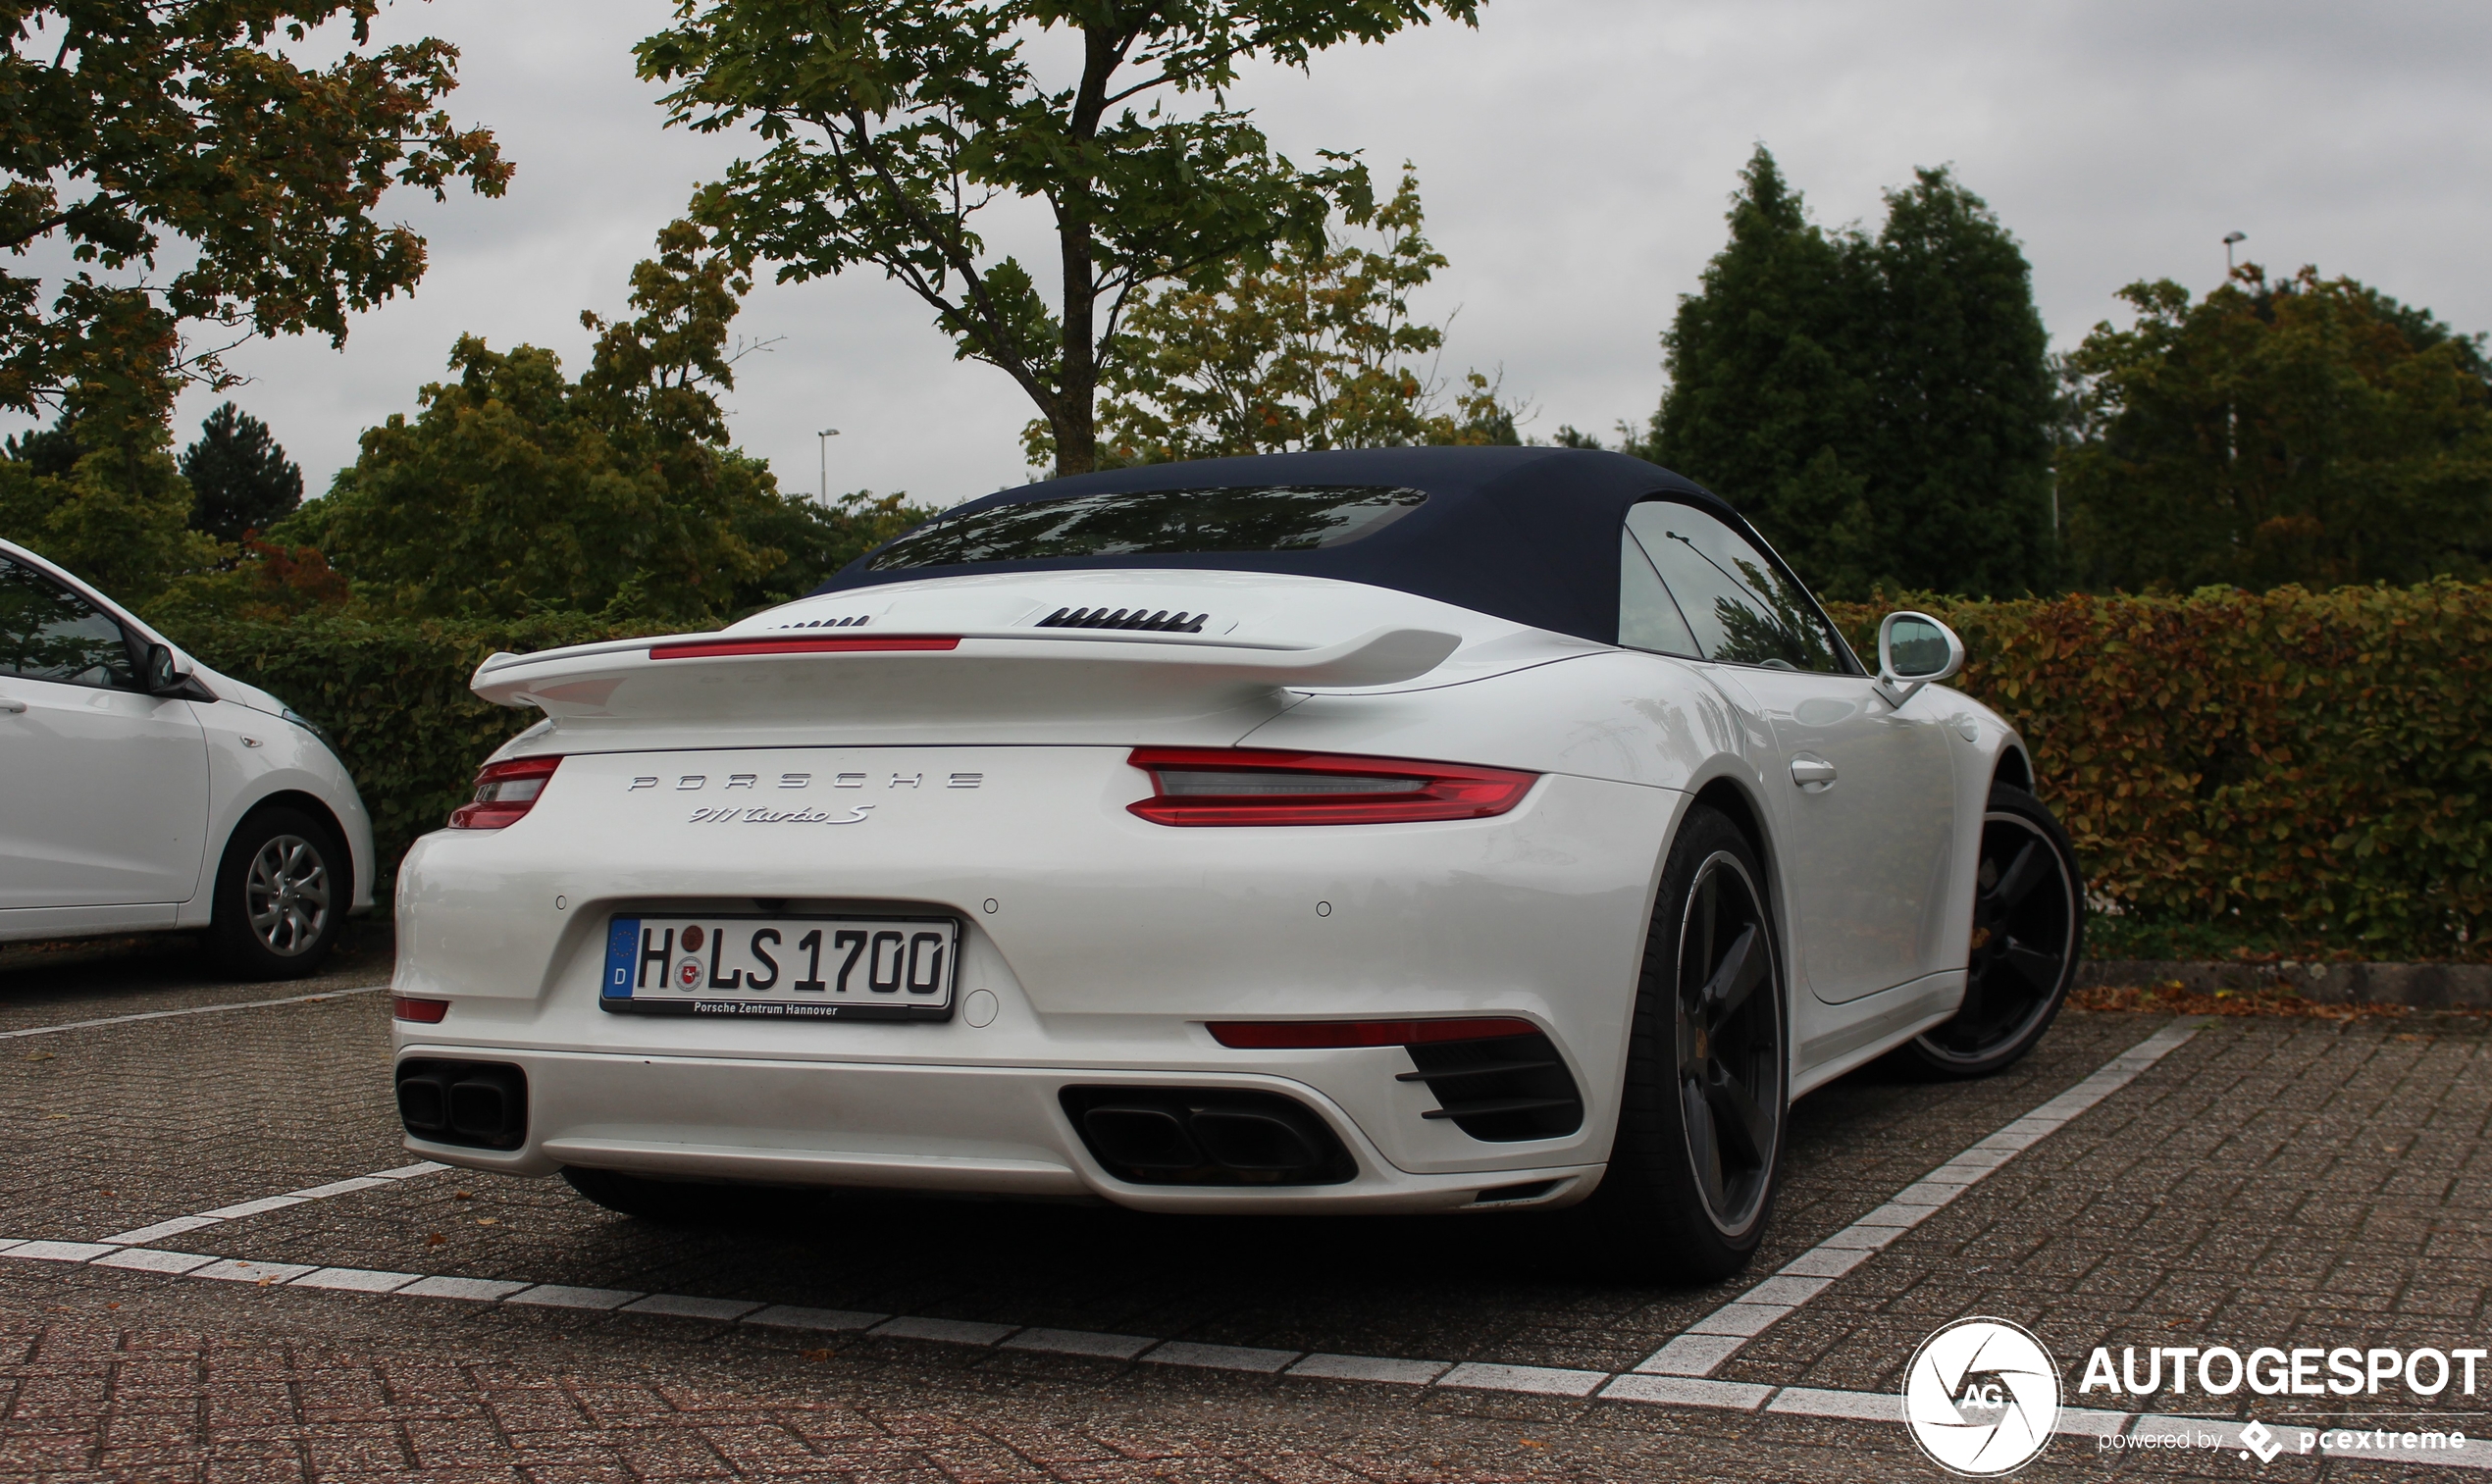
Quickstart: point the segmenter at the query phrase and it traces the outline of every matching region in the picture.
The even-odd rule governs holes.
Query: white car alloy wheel
[[[298,835],[285,834],[268,839],[253,855],[244,886],[247,920],[258,943],[274,955],[290,958],[308,952],[319,943],[330,919],[331,898],[328,869],[319,844]]]
[[[1954,1018],[1915,1039],[1911,1049],[1921,1064],[1947,1075],[1986,1075],[2023,1055],[2051,1026],[2072,984],[2082,942],[2081,876],[2065,832],[2032,794],[2003,785],[1994,789],[1982,829],[1965,997]]]
[[[321,823],[300,810],[280,805],[256,811],[234,830],[218,871],[213,935],[218,952],[231,972],[253,979],[298,978],[317,972],[343,925],[342,902],[350,868]]]
[[[1742,1268],[1762,1239],[1772,1203],[1788,1102],[1785,982],[1773,925],[1757,887],[1763,875],[1746,836],[1723,813],[1701,803],[1690,808],[1671,846],[1646,942],[1615,1147],[1593,1207],[1603,1220],[1605,1244],[1627,1267],[1688,1282],[1714,1282]]]
[[[1770,1191],[1783,1112],[1782,1044],[1770,923],[1761,910],[1754,879],[1736,854],[1719,849],[1699,865],[1680,928],[1677,1035],[1679,1091],[1687,1148],[1708,1218],[1727,1237],[1752,1228]]]

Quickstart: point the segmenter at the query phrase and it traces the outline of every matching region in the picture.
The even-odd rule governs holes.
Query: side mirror
[[[191,669],[187,662],[169,646],[159,643],[151,643],[146,646],[142,679],[146,690],[151,695],[166,696],[182,692],[191,683]]]
[[[1878,640],[1879,692],[1893,707],[1901,708],[1923,686],[1952,677],[1961,670],[1967,654],[1962,640],[1950,628],[1931,617],[1913,611],[1888,614],[1881,622]]]

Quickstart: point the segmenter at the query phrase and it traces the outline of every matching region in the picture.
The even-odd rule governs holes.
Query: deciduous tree
[[[411,289],[425,270],[425,240],[407,226],[375,217],[384,193],[399,185],[441,194],[459,179],[484,195],[499,195],[511,173],[489,132],[455,126],[440,102],[455,84],[456,48],[437,39],[372,48],[368,29],[381,0],[42,0],[0,7],[9,44],[0,54],[0,242],[18,261],[0,277],[0,406],[25,412],[78,399],[82,417],[159,422],[183,379],[232,384],[220,357],[232,336],[317,332],[342,341],[350,314]],[[352,47],[329,67],[301,67],[285,54],[314,26],[342,21]],[[25,266],[36,250],[76,266],[50,276]],[[199,344],[184,330],[204,323],[226,333]],[[90,430],[90,446],[126,441],[117,430]]]
[[[2061,492],[2080,579],[2090,587],[2185,590],[2207,584],[2330,586],[2492,575],[2492,379],[2479,336],[2459,335],[2434,317],[2348,278],[2321,279],[2313,268],[2272,282],[2257,265],[2248,265],[2201,300],[2170,281],[2134,283],[2120,292],[2137,313],[2131,329],[2100,325],[2069,359],[2085,380],[2081,438],[2066,454]]]
[[[1416,178],[1407,165],[1394,196],[1371,213],[1356,213],[1315,245],[1287,243],[1267,267],[1240,266],[1212,287],[1136,291],[1105,374],[1101,418],[1102,459],[1119,464],[1299,450],[1394,445],[1515,442],[1514,414],[1485,377],[1473,372],[1449,405],[1431,368],[1446,332],[1414,316],[1409,300],[1448,261],[1428,241]],[[1031,423],[1023,437],[1033,465],[1053,460],[1053,432],[1044,421]]]
[[[1012,376],[1049,425],[1059,472],[1084,472],[1097,464],[1096,396],[1132,294],[1168,280],[1206,288],[1235,262],[1260,267],[1277,242],[1320,243],[1329,210],[1365,211],[1371,199],[1367,172],[1350,156],[1326,152],[1314,170],[1279,155],[1227,93],[1248,62],[1304,68],[1316,53],[1348,41],[1376,42],[1439,15],[1471,23],[1479,0],[681,0],[676,24],[639,46],[642,75],[673,84],[670,122],[708,131],[751,126],[767,146],[700,193],[696,212],[740,250],[776,263],[781,281],[802,281],[870,264],[927,302],[960,356],[989,362]],[[1056,263],[1038,273],[989,247],[980,213],[1007,201],[1042,202],[1052,222]],[[1050,78],[1040,54],[1077,57],[1068,79]]]
[[[526,344],[500,354],[476,335],[461,336],[450,358],[457,379],[423,387],[415,419],[397,415],[363,435],[358,462],[339,474],[331,493],[278,528],[274,539],[318,547],[371,609],[411,615],[515,617],[544,612],[584,612],[617,624],[699,626],[800,593],[847,559],[922,515],[896,502],[857,495],[830,511],[781,492],[766,463],[732,446],[717,394],[734,384],[728,328],[748,283],[735,253],[717,249],[689,222],[661,232],[658,254],[634,271],[631,320],[582,319],[599,334],[587,372],[570,382],[552,352]]]
[[[179,473],[160,430],[150,440],[142,424],[120,444],[88,450],[65,430],[17,443],[0,463],[0,534],[65,566],[126,603],[144,605],[163,593],[185,574],[205,572],[234,552],[188,525],[194,496]]]

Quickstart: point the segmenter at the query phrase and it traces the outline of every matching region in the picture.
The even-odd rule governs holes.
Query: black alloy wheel
[[[1965,997],[1954,1018],[1911,1042],[1911,1054],[1922,1066],[1947,1076],[1969,1077],[1993,1073],[2024,1055],[2045,1035],[2066,998],[2082,952],[2083,878],[2067,837],[2046,806],[2022,789],[1996,785],[1983,822]]]
[[[1595,1205],[1608,1211],[1618,1240],[1648,1254],[1670,1276],[1702,1283],[1726,1277],[1743,1267],[1761,1240],[1774,1192],[1788,1105],[1788,1047],[1784,982],[1762,867],[1744,835],[1724,814],[1702,804],[1692,808],[1673,844],[1647,939],[1617,1140]]]
[[[337,940],[351,901],[350,860],[323,823],[301,810],[281,805],[256,810],[238,826],[229,841],[214,883],[212,937],[219,955],[231,972],[244,979],[273,980],[303,977],[317,972]]]

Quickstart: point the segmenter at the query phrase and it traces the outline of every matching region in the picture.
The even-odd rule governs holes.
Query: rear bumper
[[[417,843],[400,874],[397,993],[449,1002],[440,1023],[398,1026],[399,1053],[505,1061],[529,1069],[535,1110],[527,1144],[504,1156],[414,1146],[442,1160],[541,1174],[567,1164],[694,1176],[1018,1194],[1092,1195],[1164,1209],[1445,1208],[1492,1187],[1597,1170],[1607,1157],[1658,857],[1687,795],[1668,790],[1550,773],[1508,814],[1478,820],[1335,828],[1168,829],[1126,812],[1151,787],[1120,747],[787,748],[567,757],[534,813],[505,831],[441,831]],[[955,1019],[905,1022],[620,1014],[599,1008],[609,923],[616,915],[940,913],[960,923]],[[1091,1161],[1057,1100],[1067,1085],[1266,1088],[1318,1110],[1355,1156],[1356,1178],[1331,1187],[1187,1189],[1126,1187]],[[1315,1050],[1241,1049],[1220,1044],[1209,1021],[1514,1017],[1542,1033],[1581,1099],[1581,1124],[1549,1138],[1465,1128],[1399,1046]],[[863,824],[694,823],[723,782],[811,777],[831,819],[874,805]]]
[[[689,1179],[1038,1198],[1096,1197],[1138,1209],[1207,1213],[1289,1210],[1388,1213],[1570,1203],[1590,1192],[1601,1164],[1549,1161],[1549,1152],[1517,1147],[1515,1168],[1412,1174],[1389,1161],[1343,1109],[1303,1081],[1276,1075],[1210,1074],[1194,1068],[1127,1069],[885,1064],[556,1052],[410,1042],[401,1055],[512,1062],[527,1074],[530,1127],[524,1145],[505,1152],[407,1139],[408,1149],[447,1164],[520,1175],[547,1175],[569,1165]],[[1324,1120],[1349,1151],[1356,1173],[1339,1184],[1249,1187],[1136,1185],[1114,1177],[1091,1155],[1059,1100],[1063,1088],[1073,1086],[1237,1088],[1286,1096]]]

